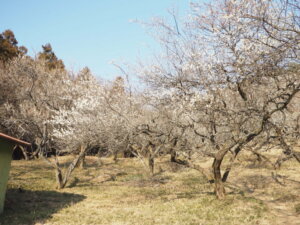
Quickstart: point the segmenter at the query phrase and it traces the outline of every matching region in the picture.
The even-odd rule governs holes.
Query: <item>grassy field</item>
[[[293,161],[288,162],[275,174],[273,170],[252,160],[243,160],[237,161],[226,187],[228,197],[223,201],[217,201],[213,193],[213,186],[207,183],[198,171],[190,169],[170,163],[166,158],[157,163],[157,174],[152,178],[148,177],[139,162],[135,159],[121,159],[115,164],[112,159],[103,159],[100,167],[97,157],[87,157],[87,168],[83,170],[76,169],[68,187],[62,190],[55,189],[54,171],[43,160],[27,161],[13,161],[7,193],[5,213],[0,217],[0,225],[29,224],[55,224],[59,225],[70,224],[143,224],[181,224],[225,225],[256,224],[300,224],[300,165]],[[67,164],[72,158],[63,156],[61,160]]]

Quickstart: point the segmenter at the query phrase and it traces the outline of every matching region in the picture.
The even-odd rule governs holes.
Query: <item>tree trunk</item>
[[[40,152],[41,148],[39,147],[38,146],[37,150],[35,150],[32,154],[32,158],[37,159],[38,159],[38,156]]]
[[[118,151],[115,151],[114,154],[114,158],[113,159],[116,164],[118,160]]]
[[[151,176],[155,175],[154,174],[154,157],[152,157],[152,154],[150,154],[148,159],[148,163],[150,171]]]
[[[241,150],[241,146],[238,146],[234,151],[234,152],[230,160],[230,162],[225,171],[222,178],[222,182],[226,182],[228,178],[230,172],[232,168],[234,162],[238,155]]]
[[[27,152],[24,147],[20,145],[21,146],[19,146],[24,156],[25,160],[29,160],[29,156],[28,156]]]
[[[86,152],[86,148],[82,148],[80,153],[72,162],[69,166],[63,180],[63,184],[62,188],[64,188],[66,185],[68,181],[71,174],[78,164],[79,162],[85,154]]]
[[[196,165],[193,163],[191,162],[193,161],[187,161],[186,166],[190,168],[194,169],[200,172],[201,172],[202,175],[206,178],[209,183],[214,183],[214,182],[213,173],[212,175],[211,171],[205,170],[207,169],[200,167],[202,166]]]
[[[56,176],[57,188],[60,189],[64,188],[63,179],[62,173],[60,168],[57,167],[56,170]]]
[[[61,171],[59,163],[57,157],[55,163],[56,174],[56,178],[58,189],[63,189],[66,185],[69,179],[71,174],[73,171],[77,166],[79,162],[86,153],[86,148],[81,148],[81,152],[79,154],[72,162],[69,166],[65,174],[65,176],[63,176],[62,171]]]
[[[224,184],[222,180],[221,169],[221,165],[224,158],[224,157],[228,151],[228,149],[226,149],[218,152],[215,156],[215,158],[213,164],[213,172],[215,184],[215,193],[217,198],[220,199],[224,199],[225,197],[225,191]]]
[[[222,160],[219,160],[215,159],[213,165],[213,171],[215,183],[215,193],[218,199],[224,199],[225,197],[225,190],[222,179],[221,172],[220,168]]]
[[[56,178],[57,186],[58,189],[62,189],[64,187],[63,182],[63,177],[62,172],[60,168],[59,162],[57,158],[58,157],[56,157],[54,165],[55,165]]]
[[[154,174],[154,160],[155,156],[154,149],[154,145],[150,144],[150,146],[148,146],[148,164],[150,172],[150,175],[153,176]]]
[[[85,158],[86,154],[84,154],[81,159],[79,163],[79,168],[81,169],[85,169],[86,165],[86,163]]]
[[[171,156],[170,160],[172,161],[170,162],[177,162],[176,155],[177,157],[176,151],[172,148],[170,152]]]
[[[174,148],[176,147],[178,139],[176,137],[173,141],[172,146],[170,150],[171,160],[171,162],[177,162],[177,154],[175,149]]]
[[[79,153],[80,155],[83,151],[84,153],[81,157],[77,165],[75,166],[78,167],[81,169],[84,169],[86,165],[85,159],[87,146],[82,144],[80,146],[80,153]]]

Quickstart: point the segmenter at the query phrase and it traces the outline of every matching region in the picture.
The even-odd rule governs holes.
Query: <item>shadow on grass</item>
[[[21,224],[32,225],[38,223],[42,223],[46,220],[52,217],[52,215],[61,209],[77,203],[85,199],[85,196],[76,194],[56,192],[57,191],[34,191],[14,189],[8,189],[6,195],[6,199],[4,211],[2,215],[0,215],[0,225],[4,225],[9,224],[13,225],[16,224]]]

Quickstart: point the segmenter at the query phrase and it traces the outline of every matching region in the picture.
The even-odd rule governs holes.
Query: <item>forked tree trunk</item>
[[[79,162],[86,153],[86,148],[81,148],[81,152],[79,154],[72,162],[67,169],[67,170],[64,177],[63,175],[59,165],[59,164],[57,157],[55,163],[56,173],[56,177],[58,188],[59,189],[61,189],[65,187],[69,179],[71,174],[77,166]]]

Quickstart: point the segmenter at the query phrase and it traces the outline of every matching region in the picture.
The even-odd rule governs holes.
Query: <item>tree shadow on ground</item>
[[[52,217],[52,215],[63,208],[77,203],[85,199],[86,197],[82,195],[52,191],[33,191],[17,189],[9,189],[6,194],[6,198],[4,211],[2,215],[0,215],[0,225],[12,224],[22,224],[31,225],[39,223],[43,224],[43,222]]]

